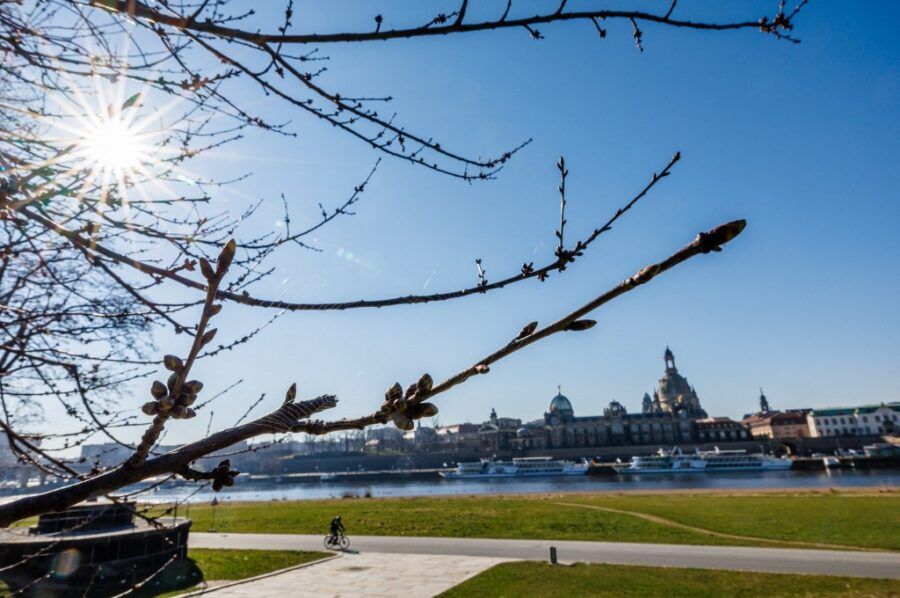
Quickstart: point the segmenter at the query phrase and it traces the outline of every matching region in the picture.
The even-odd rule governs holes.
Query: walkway
[[[339,558],[225,587],[213,588],[203,593],[211,598],[258,598],[282,596],[393,598],[400,596],[412,598],[431,598],[508,559],[479,557],[404,554],[346,553]]]
[[[836,551],[829,550],[598,542],[574,541],[517,540],[374,536],[351,536],[351,549],[361,552],[361,556],[383,558],[369,553],[384,553],[405,555],[390,560],[390,567],[407,560],[412,555],[450,555],[522,560],[547,560],[551,544],[557,547],[560,560],[564,562],[576,561],[636,565],[684,567],[781,573],[793,573],[900,579],[900,553]],[[322,536],[274,534],[236,534],[190,533],[190,546],[209,548],[322,550]]]

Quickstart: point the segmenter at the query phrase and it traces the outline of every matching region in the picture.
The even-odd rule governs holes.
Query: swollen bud
[[[437,406],[431,403],[422,403],[411,407],[409,416],[416,419],[426,417],[434,417],[438,412]]]
[[[199,393],[203,387],[203,383],[197,380],[192,380],[185,383],[185,387],[189,392],[194,393]]]
[[[385,400],[388,402],[394,402],[402,398],[403,394],[403,390],[401,385],[397,382],[396,382],[388,388],[385,393]]]
[[[223,248],[219,256],[217,263],[217,270],[220,274],[225,272],[229,267],[234,257],[236,250],[236,243],[234,239],[230,239]]]
[[[183,361],[178,357],[174,355],[165,355],[163,363],[165,368],[171,371],[175,372],[180,371],[183,367]]]
[[[591,328],[597,324],[596,320],[585,319],[583,320],[577,320],[566,326],[565,330],[570,331],[582,331],[587,330]]]
[[[173,397],[167,396],[159,400],[157,404],[160,411],[165,412],[172,410],[175,405],[175,401]]]
[[[417,385],[418,384],[414,383],[408,386],[405,393],[404,398],[409,398],[416,394],[417,389]]]
[[[297,392],[297,387],[296,383],[292,383],[286,393],[284,403],[287,404],[291,403],[295,400]]]
[[[474,367],[474,369],[475,373],[480,374],[485,374],[489,373],[490,369],[488,365],[483,364],[479,364]]]
[[[151,387],[151,394],[155,399],[159,399],[166,395],[167,391],[165,384],[159,381],[154,381]]]
[[[146,415],[151,416],[158,414],[158,406],[155,401],[151,401],[144,404],[141,408],[142,412]]]
[[[185,419],[187,412],[187,408],[181,405],[175,405],[171,410],[170,416],[177,419]]]
[[[421,394],[430,392],[433,386],[433,380],[431,376],[427,373],[422,375],[417,383],[416,393]]]
[[[214,278],[215,274],[209,262],[205,258],[201,257],[199,261],[201,272],[207,280],[211,280]]]
[[[392,415],[392,420],[397,427],[402,430],[408,431],[414,429],[415,425],[413,421],[403,413],[396,413]]]
[[[205,345],[212,341],[216,335],[218,329],[211,329],[204,334],[201,339],[201,345]]]
[[[181,376],[177,373],[172,373],[169,377],[167,381],[167,386],[170,393],[174,388]]]

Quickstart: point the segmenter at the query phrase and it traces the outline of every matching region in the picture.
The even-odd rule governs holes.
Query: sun
[[[92,165],[95,169],[110,171],[119,175],[128,174],[140,168],[147,148],[144,148],[139,133],[119,116],[97,120],[86,132],[81,142],[84,160]]]

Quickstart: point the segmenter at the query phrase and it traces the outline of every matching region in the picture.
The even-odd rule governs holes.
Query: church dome
[[[531,432],[526,427],[522,427],[517,430],[516,435],[519,438],[526,438],[531,436]]]
[[[573,408],[569,399],[560,393],[559,393],[550,401],[549,413],[569,414],[573,414]]]

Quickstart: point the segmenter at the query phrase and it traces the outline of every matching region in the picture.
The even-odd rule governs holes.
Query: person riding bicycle
[[[330,531],[331,537],[336,541],[342,533],[346,530],[342,522],[340,514],[332,519],[330,526]]]

